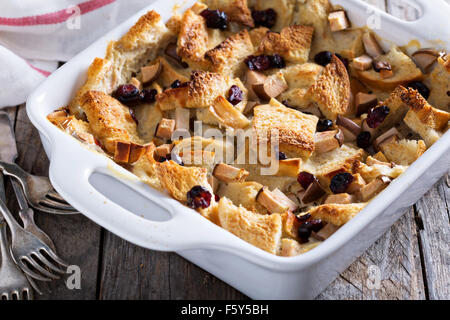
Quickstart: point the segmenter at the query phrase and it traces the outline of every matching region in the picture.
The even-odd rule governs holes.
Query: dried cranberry
[[[335,55],[337,56],[344,65],[347,70],[349,67],[349,60],[346,58],[337,53]]]
[[[214,10],[206,9],[199,14],[204,17],[206,20],[206,24],[208,28],[224,30],[226,30],[228,26],[227,22],[228,20],[227,15],[223,12],[219,10]]]
[[[218,202],[220,201],[220,196],[216,195],[215,196],[215,201]]]
[[[304,172],[300,172],[297,179],[301,186],[306,190],[309,186],[311,184],[315,181],[316,178],[315,177],[313,174],[303,171]]]
[[[371,144],[371,136],[370,132],[364,131],[357,136],[357,146],[360,148],[364,149],[370,146]]]
[[[162,156],[158,157],[157,161],[161,163],[165,162],[170,160],[170,159],[166,157],[160,157]]]
[[[277,68],[281,69],[285,67],[286,65],[285,61],[284,60],[280,55],[276,54],[274,54],[274,55],[270,57],[271,63],[271,67],[273,68]]]
[[[204,209],[209,207],[211,202],[212,195],[211,194],[207,189],[202,186],[194,186],[187,194],[187,204],[190,208],[195,209],[203,208]]]
[[[384,105],[382,106],[376,107],[369,110],[368,115],[366,121],[367,125],[371,128],[374,129],[381,125],[386,118],[389,114],[390,112],[390,108]]]
[[[233,85],[229,90],[228,95],[228,100],[231,104],[236,105],[242,101],[243,99],[243,92],[237,85]]]
[[[280,151],[279,151],[277,155],[278,160],[286,160],[287,158],[286,154]]]
[[[174,89],[179,88],[181,86],[181,82],[180,80],[176,80],[171,84],[171,88]]]
[[[254,55],[248,57],[245,61],[245,62],[250,70],[255,71],[255,70],[260,71],[264,71],[270,69],[272,65],[270,57],[267,55],[252,56]]]
[[[321,230],[319,229],[322,229],[324,224],[323,223],[320,219],[315,219],[306,222],[299,227],[298,230],[298,237],[300,238],[300,242],[302,243],[306,243],[308,242],[312,232],[317,232]]]
[[[325,119],[320,119],[317,125],[317,131],[320,132],[329,131],[332,127],[333,126],[333,122],[331,120]]]
[[[315,63],[325,67],[327,65],[331,62],[333,54],[331,52],[327,51],[323,51],[315,55],[314,59]]]
[[[120,85],[115,92],[114,95],[120,102],[124,103],[128,103],[137,101],[140,97],[140,93],[137,87],[131,84],[123,84],[125,85]]]
[[[422,98],[428,99],[430,95],[430,90],[426,85],[419,81],[415,81],[417,82],[412,82],[408,84],[408,87],[416,90],[424,97]],[[447,94],[449,93],[448,91]]]
[[[143,89],[140,94],[140,98],[141,102],[148,103],[152,103],[156,101],[156,96],[158,93],[156,89]]]
[[[259,10],[253,10],[252,13],[252,17],[254,21],[256,27],[262,26],[270,29],[271,28],[276,24],[277,16],[277,12],[273,9],[270,8],[266,10],[257,11]]]
[[[131,116],[137,125],[139,124],[139,122],[137,118],[133,109],[131,108],[129,108],[129,111]]]
[[[334,194],[345,193],[345,192],[350,184],[352,183],[354,179],[353,175],[349,173],[343,172],[345,173],[339,173],[334,176],[331,180],[330,187],[331,190]]]

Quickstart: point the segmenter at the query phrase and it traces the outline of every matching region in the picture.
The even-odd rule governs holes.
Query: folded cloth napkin
[[[0,77],[0,108],[7,106],[13,106],[23,103],[34,88],[57,68],[59,61],[66,61],[85,48],[101,36],[135,13],[155,0],[2,0],[0,4]]]

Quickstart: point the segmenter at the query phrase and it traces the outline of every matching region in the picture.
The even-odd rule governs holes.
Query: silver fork
[[[49,271],[50,270],[60,274],[66,273],[62,269],[49,260],[45,255],[49,256],[52,260],[65,267],[69,266],[61,259],[44,243],[31,233],[23,229],[16,221],[2,200],[0,200],[0,211],[8,224],[12,235],[11,252],[14,260],[21,270],[31,277],[38,280],[45,281],[51,281],[51,279],[58,279],[60,277]]]
[[[32,207],[40,211],[52,214],[78,214],[79,212],[70,205],[55,191],[48,178],[29,174],[16,164],[0,161],[0,170],[2,170],[4,174],[12,177],[18,180],[22,186],[25,193],[26,198]]]

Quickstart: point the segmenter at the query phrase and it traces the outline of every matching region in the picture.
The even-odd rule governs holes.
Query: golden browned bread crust
[[[329,223],[331,223],[337,226],[342,226],[358,214],[368,203],[356,203],[352,204],[326,204],[315,207],[307,212],[315,219],[321,219]]]
[[[108,152],[114,153],[115,147],[115,141],[119,140],[137,143],[142,143],[138,135],[136,123],[130,113],[129,108],[123,105],[117,100],[102,92],[96,91],[88,91],[83,96],[81,100],[83,110],[85,111],[89,124],[94,135],[104,145]]]
[[[206,60],[211,63],[211,71],[226,75],[234,76],[244,70],[244,60],[253,53],[254,49],[250,36],[247,30],[245,29],[240,32],[231,36],[213,49],[209,50],[205,55]]]
[[[152,36],[148,33],[152,32],[157,25],[162,23],[161,20],[161,16],[157,12],[152,10],[148,12],[139,19],[136,24],[132,26],[126,34],[120,39],[118,44],[127,50],[127,51],[136,49],[147,43],[149,36]]]
[[[133,164],[132,168],[132,172],[147,184],[159,190],[162,190],[161,184],[157,175],[156,168],[157,163],[154,158],[154,152],[156,147],[152,142],[146,146],[148,146],[147,151],[138,161]]]
[[[224,228],[240,238],[261,249],[276,255],[280,243],[280,239],[282,232],[282,220],[280,214],[262,215],[249,211],[242,207],[237,207],[229,200],[225,198],[222,198],[219,203],[219,215],[220,225]]]
[[[307,62],[311,45],[314,28],[310,26],[305,26],[296,25],[283,28],[280,33],[268,32],[262,40],[257,51],[261,54],[278,54],[290,62],[303,63]]]
[[[274,100],[268,105],[262,105],[255,107],[254,111],[253,128],[259,143],[270,143],[271,139],[271,130],[278,130],[280,151],[284,152],[295,157],[307,158],[314,150],[315,143],[314,136],[318,119],[316,116],[305,114],[297,110],[288,108]]]
[[[208,32],[204,18],[201,16],[196,14],[191,10],[187,10],[183,16],[181,27],[178,38],[177,49],[178,55],[184,60],[189,63],[190,61],[197,62],[202,62],[207,49],[208,41]]]
[[[260,27],[252,29],[249,32],[250,37],[254,47],[257,48],[259,47],[263,39],[270,30],[271,29],[269,29],[265,27]]]
[[[425,84],[430,88],[430,95],[428,99],[431,105],[437,108],[450,112],[450,94],[449,96],[450,88],[450,56],[448,56],[446,62],[443,58],[439,58],[436,66],[432,72],[428,76],[425,80]]]
[[[323,72],[309,90],[309,94],[312,100],[319,108],[324,116],[335,121],[338,115],[346,113],[349,105],[350,93],[350,83],[348,74],[346,68],[340,59],[333,55],[331,62],[326,66]]]
[[[193,167],[187,167],[181,166],[172,161],[164,161],[166,162],[156,164],[156,172],[163,188],[175,199],[184,203],[187,201],[187,193],[195,186],[203,186],[213,193],[207,179],[207,171],[205,168]]]

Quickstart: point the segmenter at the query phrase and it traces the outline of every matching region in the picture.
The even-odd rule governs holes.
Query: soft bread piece
[[[263,187],[263,185],[259,183],[255,182],[233,182],[235,183],[222,184],[219,190],[218,194],[221,198],[225,197],[231,200],[235,205],[243,207],[250,211],[256,212],[262,214],[267,214],[267,209],[257,202],[256,198],[259,192]]]
[[[397,139],[392,139],[380,145],[381,150],[389,161],[401,165],[410,165],[422,155],[427,149],[424,141],[418,140],[420,141],[403,139],[398,141]]]
[[[154,104],[142,104],[135,108],[135,114],[138,121],[138,125],[137,125],[139,137],[145,141],[143,142],[150,142],[154,138],[157,127],[163,117],[163,114],[159,108]]]
[[[164,161],[166,162],[156,164],[156,172],[163,188],[175,199],[184,203],[187,201],[187,193],[195,186],[202,186],[209,190],[213,194],[212,189],[207,180],[207,171],[205,168],[191,167],[185,167],[179,165],[173,161]]]
[[[136,123],[130,113],[129,108],[123,105],[117,100],[102,92],[96,91],[88,91],[83,96],[81,100],[83,110],[85,111],[86,115],[93,133],[100,141],[109,153],[114,153],[115,149],[115,141],[119,140],[137,143],[142,143],[138,136]]]
[[[163,88],[171,87],[170,86],[174,81],[178,80],[182,83],[189,81],[189,73],[184,69],[178,68],[169,63],[164,57],[158,57],[153,63],[161,63],[161,72],[156,80]]]
[[[290,89],[281,94],[278,98],[281,101],[287,101],[288,104],[299,109],[307,109],[310,105],[310,98],[308,94],[308,90],[317,80],[324,68],[321,66],[314,63],[306,63],[302,64],[295,64],[281,70]]]
[[[236,22],[241,24],[247,27],[254,28],[254,22],[249,8],[246,0],[202,0],[207,5],[209,9],[215,10],[217,9],[226,13],[228,17],[229,21]]]
[[[85,92],[92,90],[101,91],[107,93],[112,93],[114,86],[114,82],[112,76],[112,65],[111,61],[99,58],[95,58],[93,62],[89,67],[87,74],[87,79],[83,86],[78,90],[73,100],[70,102],[69,107],[70,113],[74,115],[78,118],[82,118],[84,114],[84,111],[81,106],[81,99]]]
[[[258,48],[261,43],[261,42],[269,31],[271,30],[265,27],[259,27],[257,28],[251,29],[249,32],[250,37],[253,44],[254,48]]]
[[[208,49],[208,32],[205,20],[203,17],[195,13],[190,9],[185,11],[182,19],[180,31],[178,36],[177,49],[177,53],[183,60],[189,64],[196,64],[202,62],[204,58],[204,55]]]
[[[249,211],[243,207],[237,207],[228,199],[222,198],[219,203],[219,210],[218,215],[221,226],[243,240],[248,242],[253,245],[272,254],[276,254],[279,248],[282,231],[282,220],[280,214],[262,215]]]
[[[339,227],[343,225],[349,221],[357,215],[368,203],[355,203],[353,204],[326,204],[315,207],[307,212],[315,219],[321,219],[329,223],[331,223]]]
[[[380,74],[373,69],[362,71],[356,70],[359,79],[369,87],[384,90],[392,90],[401,85],[406,85],[411,82],[421,80],[423,76],[422,72],[410,58],[397,47],[392,47],[388,53],[377,58],[377,61],[389,62],[392,68],[393,73],[392,77],[383,79]]]
[[[349,59],[353,59],[364,54],[365,51],[362,39],[363,35],[363,31],[359,29],[351,29],[349,30],[345,30],[332,33],[333,41],[330,41],[331,46],[327,50],[338,53],[344,57]]]
[[[277,18],[275,26],[271,29],[276,32],[281,31],[284,27],[292,25],[293,15],[297,0],[253,0],[254,5],[250,5],[250,7],[255,7],[256,10],[261,10],[272,9],[277,12]]]
[[[359,173],[367,183],[372,181],[377,178],[384,176],[395,179],[405,172],[408,167],[399,165],[393,165],[389,163],[385,163],[379,162],[381,163],[375,163],[369,166],[369,165],[363,163],[359,163],[359,164],[353,173]]]
[[[424,140],[428,148],[437,141],[447,127],[450,120],[450,113],[434,108],[415,90],[410,88],[407,89],[403,88],[400,98],[404,104],[410,108],[404,119],[404,121],[409,128],[419,134]]]
[[[253,128],[258,140],[260,144],[271,142],[271,130],[278,130],[279,142],[279,150],[294,157],[308,158],[314,150],[315,143],[314,139],[318,118],[312,115],[308,115],[296,110],[286,107],[272,98],[271,104],[267,105],[261,105],[254,108]]]
[[[209,108],[218,96],[226,96],[227,92],[234,83],[229,78],[217,73],[202,71],[193,71],[191,75],[191,80],[187,86],[173,89],[169,89],[157,95],[156,101],[159,108],[163,111],[172,110],[178,107],[193,108]]]
[[[329,25],[328,16],[332,8],[330,2],[327,0],[306,0],[302,1],[298,1],[297,9],[294,14],[293,21],[294,24],[313,26],[315,31],[311,50],[311,55],[312,57],[319,52],[326,50],[334,45],[332,34]],[[333,49],[332,52],[336,52]]]
[[[161,20],[161,16],[154,11],[149,11],[139,19],[135,25],[118,41],[113,41],[109,43],[107,50],[105,59],[96,58],[89,68],[86,82],[78,91],[69,105],[71,112],[78,117],[82,117],[81,103],[81,99],[85,92],[92,90],[101,91],[110,94],[118,85],[127,83],[133,73],[138,73],[141,67],[149,61],[153,60],[157,53],[158,49],[166,45],[172,36],[172,34],[165,26]]]
[[[259,46],[258,51],[259,54],[266,54],[270,55],[277,54],[281,55],[287,62],[304,63],[308,60],[314,28],[310,26],[305,26],[295,25],[283,28],[280,33],[268,32],[262,40]]]
[[[157,175],[156,170],[156,165],[157,163],[154,158],[155,145],[152,143],[148,145],[147,152],[136,162],[133,165],[131,171],[137,176],[145,183],[159,190],[162,190],[161,184]]]
[[[205,55],[205,59],[211,63],[211,71],[225,75],[236,76],[244,70],[244,60],[254,52],[254,48],[248,31],[245,29],[240,32],[232,35],[213,49],[209,50]]]
[[[425,80],[424,82],[430,89],[430,95],[428,99],[429,103],[435,107],[446,111],[450,113],[450,94],[449,96],[450,88],[450,56],[448,56],[446,62],[443,58],[439,58],[436,66],[434,69]]]
[[[308,91],[311,101],[317,105],[325,117],[332,120],[335,120],[339,114],[346,114],[350,100],[350,80],[346,68],[340,59],[333,55],[331,62],[326,66],[322,73]]]
[[[353,148],[345,144],[341,147],[326,153],[318,154],[314,153],[302,166],[302,170],[314,174],[324,186],[328,185],[332,177],[338,173],[343,172],[353,172],[354,168],[358,166],[359,162],[363,160],[364,152],[362,149]]]

